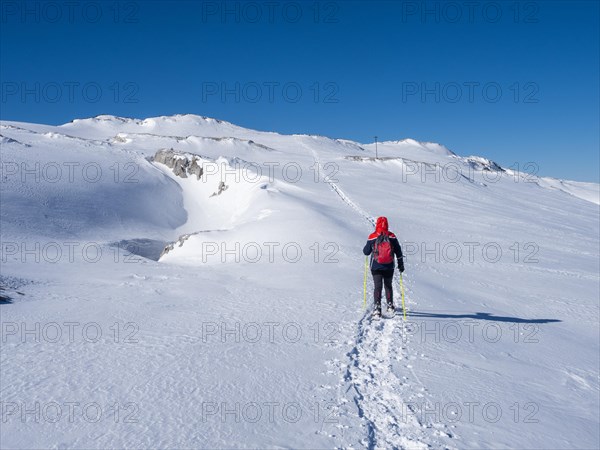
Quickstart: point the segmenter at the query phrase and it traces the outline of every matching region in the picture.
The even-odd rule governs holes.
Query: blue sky
[[[375,134],[382,140],[413,139],[440,142],[461,155],[477,154],[494,160],[505,166],[520,167],[534,161],[540,175],[599,182],[599,115],[600,1],[414,2],[310,2],[288,1],[75,2],[2,1],[0,23],[0,80],[2,84],[0,119],[56,124],[104,113],[139,118],[188,112],[218,118],[246,127],[289,133],[319,134],[371,143]]]

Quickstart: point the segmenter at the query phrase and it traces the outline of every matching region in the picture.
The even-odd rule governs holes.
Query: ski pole
[[[364,297],[363,304],[363,308],[366,309],[367,305],[366,300],[367,292],[366,287],[367,289],[367,280],[368,260],[368,256],[366,256],[365,259],[364,281],[363,285]]]
[[[401,271],[400,274],[400,283],[401,293],[402,303],[403,315],[403,319],[406,320],[406,319],[405,298],[403,284],[403,279]]]

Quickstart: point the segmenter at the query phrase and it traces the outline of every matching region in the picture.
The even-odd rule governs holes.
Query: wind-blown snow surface
[[[0,384],[2,448],[599,448],[599,185],[549,179],[503,169],[482,157],[460,157],[440,145],[409,140],[379,143],[377,161],[373,145],[306,135],[287,136],[250,130],[212,119],[189,115],[138,120],[104,116],[56,126],[1,122],[2,330]],[[386,215],[405,249],[407,322],[398,316],[372,323],[363,305],[364,242],[376,215]],[[189,173],[184,179],[151,157],[160,149],[171,149],[182,158],[198,158],[204,170],[200,178]],[[400,304],[398,278],[394,278],[395,299]],[[161,247],[170,245],[157,262]]]

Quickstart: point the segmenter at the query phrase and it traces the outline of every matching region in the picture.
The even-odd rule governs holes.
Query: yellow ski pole
[[[403,279],[401,271],[400,274],[400,283],[401,293],[402,303],[403,315],[403,319],[406,320],[406,319],[405,298],[403,284]]]
[[[364,285],[363,287],[364,293],[364,295],[363,306],[365,310],[367,306],[366,298],[367,296],[367,281],[368,261],[368,256],[366,256],[365,259],[364,281]]]

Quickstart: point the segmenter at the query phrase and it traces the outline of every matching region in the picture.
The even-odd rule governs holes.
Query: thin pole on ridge
[[[367,309],[367,299],[366,301],[367,295],[367,282],[368,262],[368,256],[366,256],[365,259],[364,277],[363,288],[363,293],[364,291],[363,298],[363,309]]]
[[[402,273],[400,271],[400,282],[401,296],[402,304],[403,316],[403,320],[406,321],[406,316],[405,299],[404,290]]]

